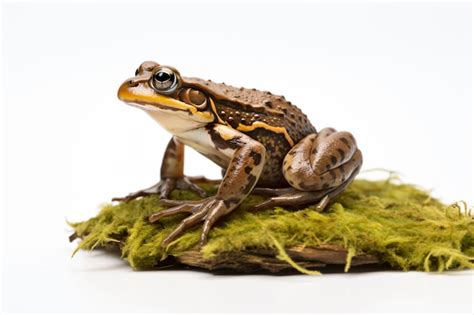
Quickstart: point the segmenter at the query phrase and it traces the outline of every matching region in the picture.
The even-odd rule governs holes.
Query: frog
[[[160,180],[152,186],[111,200],[121,202],[127,202],[141,197],[156,194],[167,208],[148,216],[149,223],[154,223],[165,217],[183,214],[188,214],[162,241],[161,246],[165,247],[195,226],[203,225],[198,244],[203,247],[207,242],[209,233],[219,220],[238,208],[247,196],[253,192],[266,197],[247,211],[256,211],[285,206],[292,208],[313,204],[321,211],[337,196],[346,189],[360,171],[363,161],[362,154],[353,135],[349,132],[327,127],[317,131],[307,116],[296,106],[282,96],[270,92],[229,85],[199,78],[182,76],[176,68],[151,61],[145,61],[136,70],[134,76],[124,81],[120,86],[117,94],[119,99],[129,105],[142,109],[172,135],[163,157],[160,172]],[[223,177],[219,182],[215,195],[207,196],[205,192],[192,177],[184,175],[184,147],[194,149],[221,168]],[[188,189],[198,194],[202,199],[178,201],[170,199],[170,193],[176,189]]]

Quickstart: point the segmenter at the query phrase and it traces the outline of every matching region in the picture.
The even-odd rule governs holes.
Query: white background
[[[466,272],[438,275],[418,273],[387,272],[354,274],[330,274],[320,277],[298,276],[215,276],[204,272],[186,271],[134,272],[119,257],[98,253],[79,253],[72,261],[69,256],[76,245],[67,243],[69,233],[64,220],[78,221],[94,216],[100,203],[154,183],[158,178],[161,156],[170,136],[141,111],[123,104],[116,99],[116,91],[121,82],[131,76],[142,61],[151,60],[177,67],[183,74],[282,94],[305,111],[318,129],[328,126],[353,131],[364,154],[364,169],[385,168],[401,172],[403,179],[429,189],[447,203],[463,199],[473,205],[472,182],[472,11],[469,3],[453,4],[382,4],[310,3],[306,2],[221,4],[217,2],[194,4],[190,2],[47,4],[8,2],[3,7],[3,88],[1,107],[3,201],[1,205],[3,250],[3,309],[7,311],[255,311],[414,311],[472,312],[472,273]],[[186,174],[219,177],[219,169],[191,150],[187,150]]]

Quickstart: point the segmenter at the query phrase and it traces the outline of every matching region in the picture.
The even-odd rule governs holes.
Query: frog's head
[[[179,73],[175,68],[168,66],[163,66],[151,61],[147,61],[142,63],[135,73],[135,77],[126,80],[120,87],[118,91],[118,98],[126,103],[146,110],[151,116],[172,133],[176,133],[185,131],[202,126],[214,121],[215,117],[213,113],[210,109],[210,100],[206,93],[198,89],[189,87],[183,80]]]

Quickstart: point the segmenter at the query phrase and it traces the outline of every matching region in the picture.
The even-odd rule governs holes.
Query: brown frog
[[[352,182],[362,165],[362,155],[353,136],[348,132],[327,128],[317,131],[303,112],[284,98],[266,91],[237,87],[190,77],[182,77],[175,68],[148,61],[141,64],[134,77],[125,81],[119,88],[118,98],[128,104],[141,108],[173,135],[166,149],[161,168],[161,180],[153,186],[114,200],[124,202],[146,195],[159,194],[164,203],[173,207],[153,214],[149,218],[150,222],[154,222],[166,216],[182,213],[190,214],[162,242],[163,247],[197,224],[203,223],[200,245],[204,244],[211,228],[218,220],[238,207],[248,194],[252,192],[268,195],[268,199],[252,209],[257,210],[277,206],[297,206],[319,202],[319,207],[324,208],[330,200],[341,192]],[[190,189],[205,197],[205,192],[183,173],[185,145],[194,149],[221,167],[223,171],[223,177],[216,195],[197,201],[173,201],[167,199],[173,189]]]

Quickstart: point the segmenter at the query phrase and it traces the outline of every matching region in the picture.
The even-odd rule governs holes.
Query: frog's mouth
[[[203,122],[209,122],[214,120],[212,113],[199,111],[196,107],[183,102],[168,96],[159,94],[149,87],[147,83],[134,84],[130,84],[130,80],[126,80],[120,87],[118,91],[118,98],[128,104],[148,111],[185,113],[197,120]]]

